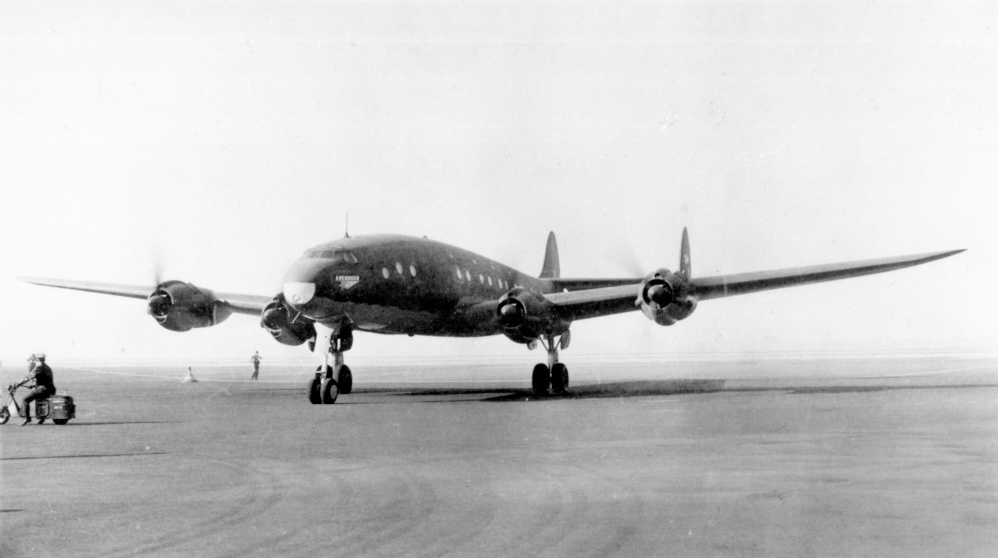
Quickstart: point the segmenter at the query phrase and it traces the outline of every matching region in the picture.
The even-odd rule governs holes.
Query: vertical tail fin
[[[692,277],[691,265],[689,241],[687,229],[684,227],[681,246],[681,251],[679,269],[678,275],[682,276],[684,279],[688,280]]]
[[[539,278],[560,278],[560,268],[558,250],[555,235],[552,230],[549,235],[547,242],[545,257],[542,269]]]

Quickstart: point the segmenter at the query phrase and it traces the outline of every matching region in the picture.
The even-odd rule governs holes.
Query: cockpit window
[[[358,258],[351,252],[332,250],[309,250],[302,254],[302,259],[326,259],[331,260],[334,262],[359,263]]]

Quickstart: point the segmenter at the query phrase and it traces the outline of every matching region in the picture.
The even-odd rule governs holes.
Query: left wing
[[[156,286],[140,286],[40,278],[21,277],[21,280],[31,284],[59,288],[139,299],[147,299],[160,287]],[[274,297],[228,293],[221,293],[210,291],[217,298],[220,305],[231,312],[259,316],[267,304],[272,301]]]
[[[757,272],[688,279],[678,277],[683,294],[697,301],[751,293],[780,288],[841,279],[891,271],[922,264],[954,255],[965,250],[953,250],[906,256]],[[576,291],[546,294],[545,298],[554,304],[563,318],[569,320],[584,319],[636,310],[641,307],[641,299],[651,278],[629,284]],[[561,280],[567,284],[572,280]]]

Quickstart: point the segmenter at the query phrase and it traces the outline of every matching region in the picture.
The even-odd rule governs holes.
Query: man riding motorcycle
[[[14,386],[18,387],[33,382],[31,389],[23,398],[20,411],[21,416],[25,418],[22,426],[32,423],[28,405],[33,401],[44,400],[56,393],[52,370],[46,363],[46,356],[43,352],[32,355],[38,362],[34,367],[29,367],[29,373],[22,381]],[[45,418],[40,418],[38,422],[39,426],[45,422]]]

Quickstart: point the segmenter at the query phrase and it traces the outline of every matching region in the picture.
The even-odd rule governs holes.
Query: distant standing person
[[[251,378],[252,381],[256,381],[258,378],[259,368],[261,360],[262,360],[257,350],[251,358],[251,361],[254,369]]]
[[[22,400],[21,409],[22,415],[25,419],[21,426],[31,424],[31,416],[29,406],[32,401],[43,400],[55,394],[56,390],[54,383],[52,369],[45,363],[46,356],[43,352],[32,355],[38,361],[33,366],[29,358],[29,374],[16,386],[21,386],[33,381],[33,387]],[[38,422],[39,426],[45,422],[45,418],[40,418]]]

